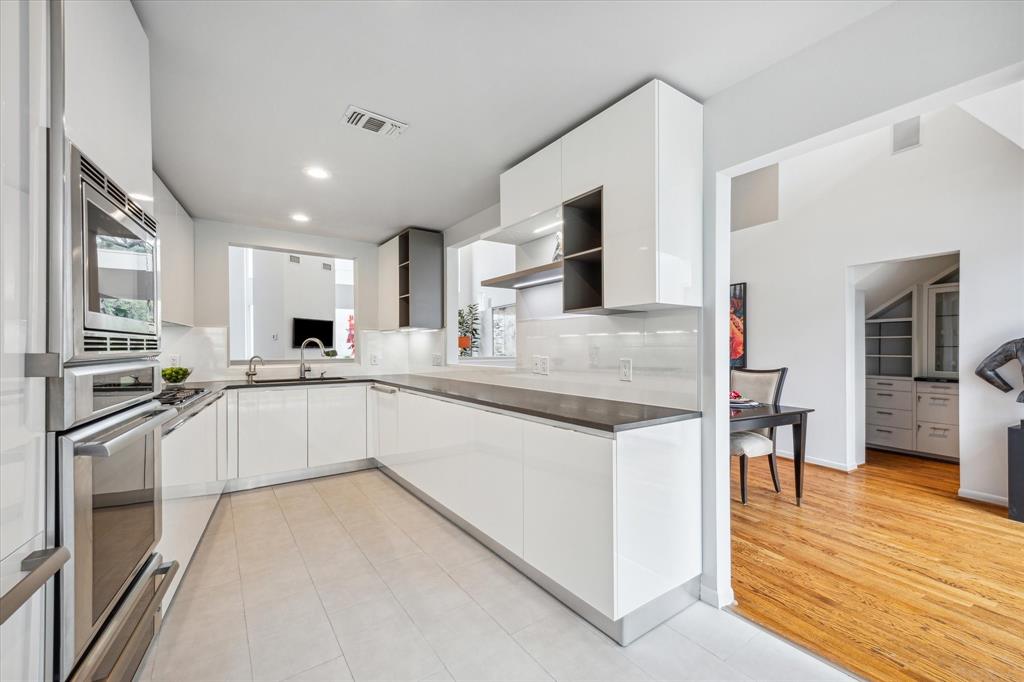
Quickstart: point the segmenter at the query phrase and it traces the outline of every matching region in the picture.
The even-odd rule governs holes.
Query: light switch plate
[[[370,365],[375,366],[380,364],[380,355],[376,353],[370,353]]]
[[[443,363],[443,359],[442,355],[438,353],[434,353],[432,356],[432,366],[441,366]]]
[[[632,381],[632,360],[629,358],[619,358],[619,379],[622,381]]]
[[[179,354],[172,354],[169,356],[170,366],[175,367],[180,367],[181,358]]]

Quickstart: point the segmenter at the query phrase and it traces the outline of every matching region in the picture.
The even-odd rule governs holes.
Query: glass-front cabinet
[[[959,283],[931,285],[928,289],[928,376],[957,378],[959,369]]]

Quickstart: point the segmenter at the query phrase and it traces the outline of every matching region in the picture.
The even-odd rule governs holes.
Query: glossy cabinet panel
[[[700,471],[701,425],[698,419],[621,432],[616,439],[615,506],[616,616],[624,615],[701,574],[701,494]]]
[[[194,321],[194,222],[158,176],[154,173],[154,208],[160,242],[160,316],[162,321],[181,325],[192,326]]]
[[[527,562],[609,618],[614,618],[614,451],[613,440],[531,422],[524,422],[524,557]]]
[[[308,467],[314,467],[367,458],[367,387],[363,385],[310,388],[307,393],[308,411]]]
[[[385,388],[383,392],[371,388],[369,394],[373,396],[377,426],[377,457],[386,464],[393,463],[398,453],[398,430],[399,426],[398,417],[398,394],[396,390],[391,388]]]
[[[378,317],[378,325],[380,330],[397,330],[399,326],[399,309],[398,305],[399,289],[399,249],[398,236],[381,245],[378,249],[378,298],[379,302]]]
[[[45,654],[46,648],[45,637],[47,629],[46,589],[40,589],[0,626],[0,681],[44,680],[46,667]],[[7,591],[27,574],[21,570],[21,562],[30,552],[46,548],[45,534],[41,533],[23,546],[17,548],[0,563],[0,591]]]
[[[149,45],[148,39],[131,3],[99,0],[78,0],[64,3],[66,100],[65,123],[68,137],[78,147],[148,212],[153,213],[153,191]]]
[[[517,555],[523,555],[523,435],[524,421],[447,401],[401,392],[399,396],[399,434],[397,455],[385,462],[400,475]]]
[[[500,220],[502,226],[513,225],[562,203],[562,159],[561,140],[558,140],[537,152],[499,176],[500,194]]]
[[[218,481],[217,455],[218,428],[217,411],[214,405],[208,405],[162,439],[162,484],[165,500],[169,497],[188,496],[204,490],[207,485]]]
[[[307,392],[305,388],[289,388],[285,389],[247,390],[238,391],[237,401],[238,415],[238,477],[244,478],[266,474],[303,469],[307,467]]]

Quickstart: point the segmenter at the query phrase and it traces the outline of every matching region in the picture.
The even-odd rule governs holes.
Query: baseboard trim
[[[958,497],[970,500],[992,504],[1004,507],[1008,507],[1008,498],[979,491],[972,490],[961,487],[958,491]]]
[[[701,584],[700,587],[700,601],[720,609],[728,607],[735,604],[735,596],[732,588],[727,588],[721,592],[711,587]]]
[[[841,464],[830,460],[826,460],[808,456],[805,456],[804,461],[807,463],[841,471],[848,473],[856,470],[859,467],[856,465],[850,466],[845,464]],[[795,457],[791,451],[777,450],[777,455],[782,458],[791,460]]]

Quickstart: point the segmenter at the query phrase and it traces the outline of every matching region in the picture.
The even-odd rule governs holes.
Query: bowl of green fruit
[[[174,367],[166,367],[161,370],[161,375],[165,383],[173,385],[180,384],[186,381],[192,372],[192,368]]]

